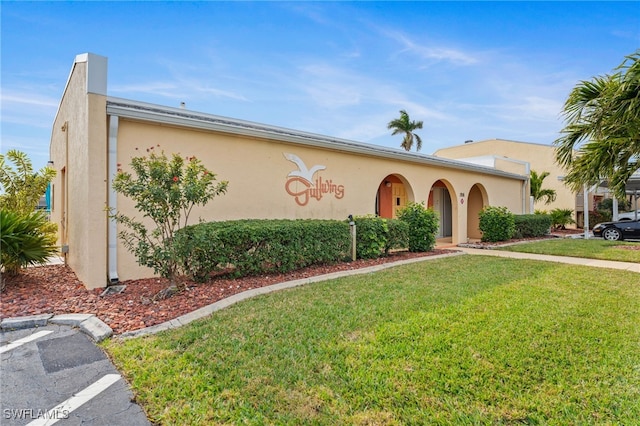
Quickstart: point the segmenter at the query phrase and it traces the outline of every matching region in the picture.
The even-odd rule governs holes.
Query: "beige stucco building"
[[[549,172],[549,176],[543,181],[543,188],[555,190],[558,198],[549,204],[539,201],[534,204],[534,210],[549,211],[556,208],[574,210],[573,218],[581,227],[583,222],[584,208],[584,193],[576,194],[564,185],[563,178],[567,172],[555,162],[555,148],[551,145],[496,139],[479,141],[469,141],[463,144],[437,150],[434,155],[439,157],[452,159],[489,166],[498,165],[503,162],[509,162],[525,164],[528,170],[533,170],[540,174],[544,172]],[[594,203],[598,201],[592,193],[587,198],[589,212],[594,209]]]
[[[107,208],[136,216],[133,202],[112,191],[111,184],[118,168],[127,169],[133,157],[142,155],[151,148],[185,156],[196,156],[222,180],[229,181],[228,192],[193,213],[193,217],[209,221],[245,218],[305,218],[346,219],[348,215],[378,214],[383,217],[394,217],[397,209],[409,201],[422,202],[435,209],[440,215],[439,237],[457,243],[480,237],[477,215],[485,205],[504,206],[516,214],[528,213],[528,171],[525,164],[507,161],[505,167],[491,167],[371,145],[192,111],[115,98],[107,96],[107,58],[92,54],[76,56],[53,126],[50,150],[53,166],[58,172],[52,186],[52,220],[59,224],[60,242],[64,247],[66,261],[89,288],[103,287],[116,281],[152,276],[151,270],[140,267],[118,240],[119,225],[108,218]]]

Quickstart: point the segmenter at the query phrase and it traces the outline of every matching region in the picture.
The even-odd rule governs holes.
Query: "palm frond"
[[[639,168],[636,160],[640,155],[640,49],[625,58],[624,62],[614,70],[613,74],[595,77],[589,81],[582,81],[571,91],[564,105],[563,114],[566,124],[559,138],[554,141],[556,162],[569,170],[564,180],[572,189],[579,189],[585,185],[591,185],[607,179],[619,198],[624,196],[624,187],[628,178]]]

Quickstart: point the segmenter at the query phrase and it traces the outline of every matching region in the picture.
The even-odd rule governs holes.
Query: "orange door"
[[[402,183],[392,183],[392,192],[393,214],[393,218],[397,218],[397,214],[398,210],[406,206],[407,200],[407,196],[405,188]]]

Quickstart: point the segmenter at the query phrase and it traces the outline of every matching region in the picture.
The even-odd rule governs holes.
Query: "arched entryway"
[[[467,199],[467,238],[481,240],[482,234],[479,228],[479,213],[488,203],[488,199],[486,190],[481,184],[474,184],[470,190]]]
[[[377,192],[375,209],[376,215],[385,218],[396,218],[398,210],[406,206],[409,201],[413,201],[413,194],[410,187],[404,178],[398,175],[387,175],[380,183]]]
[[[441,180],[437,180],[432,186],[429,193],[428,207],[431,207],[439,215],[439,226],[437,238],[447,238],[452,236],[453,227],[452,214],[453,216],[451,197],[449,190],[445,182]]]

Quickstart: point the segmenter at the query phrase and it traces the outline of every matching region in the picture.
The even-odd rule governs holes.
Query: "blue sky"
[[[188,109],[390,147],[400,147],[401,136],[391,136],[385,125],[405,108],[413,120],[424,120],[422,153],[472,140],[499,138],[547,144],[553,143],[562,127],[561,108],[570,90],[580,81],[610,72],[640,46],[640,2],[32,2],[1,2],[1,152],[16,148],[27,152],[38,169],[46,164],[53,119],[75,56],[89,51],[109,58],[108,95],[177,107],[184,101]]]

